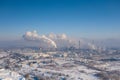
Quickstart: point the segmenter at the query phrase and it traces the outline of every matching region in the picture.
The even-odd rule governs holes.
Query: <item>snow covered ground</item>
[[[107,70],[110,71],[115,70],[120,71],[120,62],[115,62],[113,63],[109,62],[109,66],[107,66]]]
[[[40,79],[33,79],[33,77],[45,78],[49,78],[49,79],[50,80],[63,80],[65,79],[61,79],[61,77],[66,79],[64,80],[100,80],[100,77],[95,75],[103,72],[107,74],[106,72],[111,72],[115,70],[120,71],[120,62],[118,61],[110,62],[112,61],[104,62],[106,61],[95,60],[91,58],[82,58],[78,56],[76,58],[75,56],[71,58],[72,57],[47,57],[49,58],[42,56],[36,55],[36,53],[32,53],[24,55],[24,53],[20,54],[18,53],[14,54],[10,54],[10,55],[5,53],[1,53],[0,58],[1,58],[0,63],[0,68],[4,68],[4,69],[0,69],[0,80],[25,80],[27,74],[28,75],[29,75],[31,80],[42,80]],[[6,68],[5,70],[6,66],[8,67],[7,70]],[[44,80],[48,80],[48,79],[43,79]],[[27,76],[27,77],[28,80],[28,76]],[[38,57],[35,57],[36,56]]]
[[[85,66],[81,65],[81,66],[76,65],[75,67],[67,68],[69,69],[65,68],[60,68],[59,70],[46,68],[37,68],[38,72],[39,70],[41,74],[48,72],[50,72],[49,74],[50,77],[51,76],[53,75],[51,74],[50,73],[59,73],[64,74],[70,76],[66,78],[68,79],[66,80],[100,80],[95,76],[93,75],[98,72],[98,71],[90,69],[89,69]],[[22,66],[24,67],[18,72],[23,73],[29,73],[36,69],[35,67],[31,67],[27,65]],[[62,65],[61,59],[60,61],[60,65],[58,66]],[[66,61],[67,64],[69,62],[67,61]],[[66,62],[65,61],[63,62],[64,63]],[[47,74],[46,76],[48,76]]]
[[[10,71],[11,70],[0,69],[0,80],[25,80],[25,78],[16,72]]]

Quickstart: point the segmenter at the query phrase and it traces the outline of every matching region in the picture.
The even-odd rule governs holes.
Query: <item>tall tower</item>
[[[79,51],[80,49],[80,39],[79,41]]]

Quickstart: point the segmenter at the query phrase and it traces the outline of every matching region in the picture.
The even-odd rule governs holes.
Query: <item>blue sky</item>
[[[27,31],[37,30],[39,33],[40,34],[56,33],[56,34],[65,33],[68,35],[73,36],[89,38],[119,38],[120,34],[120,0],[0,0],[0,39],[15,39],[20,37]]]

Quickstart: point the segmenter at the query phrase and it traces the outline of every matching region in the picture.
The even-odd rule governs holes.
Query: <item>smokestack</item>
[[[80,39],[79,41],[79,51],[80,49]]]
[[[94,44],[94,39],[92,42],[93,46]]]

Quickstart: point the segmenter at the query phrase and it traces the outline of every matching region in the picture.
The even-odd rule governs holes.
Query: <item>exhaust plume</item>
[[[29,31],[24,34],[23,37],[25,40],[34,41],[43,41],[50,44],[55,48],[57,48],[57,46],[55,42],[51,39],[47,37],[44,35],[40,36],[39,34],[38,36],[37,30],[36,32],[35,30],[31,32]]]
[[[45,40],[49,43],[51,43],[56,49],[57,47],[57,46],[55,42],[49,38],[44,35],[42,35],[43,40]]]

